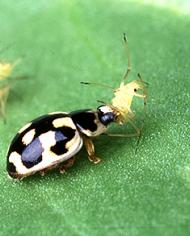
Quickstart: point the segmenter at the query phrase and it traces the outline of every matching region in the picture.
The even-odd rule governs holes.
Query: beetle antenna
[[[123,36],[125,48],[127,56],[127,62],[128,60],[127,65],[127,70],[124,76],[123,80],[127,80],[129,74],[131,70],[131,66],[130,53],[129,51],[127,38],[125,33],[124,32]]]
[[[99,86],[108,88],[113,90],[114,88],[106,84],[94,82],[80,82],[81,84],[86,85],[98,85]]]

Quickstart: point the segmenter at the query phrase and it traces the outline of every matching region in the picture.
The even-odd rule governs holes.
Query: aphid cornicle
[[[140,129],[135,126],[132,120],[134,116],[134,114],[131,108],[133,97],[136,96],[146,101],[147,95],[147,85],[140,77],[136,80],[125,84],[124,82],[127,78],[131,68],[130,61],[129,52],[127,51],[128,59],[128,68],[122,81],[119,88],[113,90],[114,96],[110,104],[104,104],[100,106],[95,110],[88,109],[75,111],[70,113],[60,112],[51,113],[38,118],[25,125],[17,134],[12,141],[7,154],[7,170],[10,177],[20,179],[38,172],[43,175],[47,171],[56,167],[59,167],[60,172],[62,173],[74,163],[74,157],[79,151],[84,144],[86,148],[89,160],[96,164],[100,162],[100,158],[96,156],[92,138],[101,134],[107,134],[108,136],[129,137],[140,135]],[[113,134],[107,133],[107,126],[113,122],[123,125],[129,122],[131,123],[135,130],[135,134]],[[127,50],[127,41],[124,34],[124,42]],[[102,84],[100,85],[107,86]]]

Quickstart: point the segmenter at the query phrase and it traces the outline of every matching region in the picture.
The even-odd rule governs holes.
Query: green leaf
[[[14,1],[0,0],[1,41],[0,48],[8,48],[1,53],[0,58],[13,61],[22,56],[23,60],[15,74],[32,74],[33,78],[19,83],[15,83],[13,89],[19,96],[10,93],[6,109],[6,125],[1,119],[0,124],[0,187],[0,218],[1,226],[0,235],[81,235],[104,236],[127,235],[131,236],[168,235],[190,235],[189,221],[190,217],[190,163],[189,138],[190,128],[189,124],[190,116],[189,106],[190,102],[190,75],[189,70],[190,32],[189,28],[190,20],[187,7],[185,12],[181,7],[187,1],[173,1],[176,8],[171,7],[170,0],[161,6],[146,4],[141,1],[116,0],[78,1],[71,0],[37,1]],[[107,84],[117,89],[126,70],[127,62],[122,40],[124,31],[128,37],[132,66],[130,81],[137,78],[139,72],[145,81],[149,83],[149,96],[147,102],[147,115],[142,136],[135,156],[137,138],[129,139],[114,138],[102,136],[94,140],[97,154],[103,159],[100,164],[94,165],[88,161],[86,152],[84,149],[78,154],[76,164],[63,175],[54,170],[43,177],[37,175],[27,178],[20,182],[15,182],[7,178],[6,167],[6,152],[9,144],[16,133],[24,124],[42,114],[55,111],[70,111],[85,108],[95,108],[99,105],[96,100],[109,102],[113,95],[110,90],[99,86],[81,86],[80,81],[91,81]],[[120,132],[123,128],[119,126],[111,128],[116,132]],[[124,130],[131,131],[130,126]]]

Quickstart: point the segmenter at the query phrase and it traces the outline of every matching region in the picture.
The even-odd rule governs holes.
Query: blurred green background
[[[14,75],[30,75],[28,81],[20,81],[16,83],[9,97],[6,110],[7,118],[7,123],[0,122],[0,235],[102,235],[114,236],[119,235],[133,236],[166,235],[190,235],[190,152],[189,148],[190,92],[190,15],[189,1],[153,1],[101,0],[92,1],[56,0],[40,0],[36,1],[28,0],[13,1],[9,0],[0,0],[0,48],[1,52],[0,59],[12,62],[21,57],[23,62],[15,68]],[[85,150],[81,151],[75,164],[66,174],[60,175],[56,170],[42,177],[38,175],[27,178],[20,182],[15,182],[8,179],[5,168],[6,164],[6,151],[11,140],[19,128],[32,119],[42,114],[52,111],[70,111],[83,108],[95,108],[99,105],[96,100],[110,101],[112,95],[109,90],[94,86],[90,87],[81,86],[79,81],[95,81],[107,83],[117,88],[126,69],[127,62],[122,43],[122,37],[123,31],[127,33],[129,41],[133,71],[130,76],[131,80],[136,78],[139,71],[149,84],[149,95],[145,125],[142,138],[136,156],[134,152],[137,139],[125,139],[100,137],[95,140],[95,144],[98,155],[104,160],[96,166],[88,162]],[[120,127],[114,129],[118,132]]]

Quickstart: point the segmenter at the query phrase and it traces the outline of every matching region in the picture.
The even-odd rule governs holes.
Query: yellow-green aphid
[[[0,62],[0,114],[4,119],[5,117],[5,107],[10,90],[13,81],[14,83],[15,79],[19,79],[16,77],[17,78],[11,77],[11,76],[13,68],[18,64],[20,60],[15,61],[17,62],[12,63],[4,62]]]
[[[141,77],[139,73],[138,75],[138,79],[134,80],[131,82],[126,82],[128,78],[129,74],[131,70],[131,66],[130,55],[126,36],[124,33],[124,45],[126,50],[128,62],[127,70],[121,82],[119,87],[115,89],[110,86],[109,85],[95,82],[81,82],[84,84],[93,84],[98,85],[112,89],[113,95],[114,95],[110,103],[99,101],[102,103],[106,105],[111,108],[114,113],[116,114],[116,118],[115,122],[121,125],[125,125],[129,122],[135,130],[135,133],[129,134],[114,134],[106,133],[110,136],[121,137],[127,137],[140,136],[141,130],[143,126],[140,128],[136,127],[136,126],[133,121],[135,117],[135,114],[132,109],[132,104],[135,96],[139,98],[144,100],[144,105],[146,105],[147,95],[147,89],[148,85]]]
[[[146,105],[147,95],[147,86],[148,84],[144,81],[142,79],[139,73],[138,75],[138,79],[128,83],[125,83],[131,70],[131,66],[130,57],[127,41],[125,34],[124,35],[124,39],[125,47],[127,52],[128,60],[128,67],[123,79],[120,84],[119,88],[115,89],[114,92],[114,96],[111,102],[111,104],[115,110],[117,114],[117,123],[123,125],[129,122],[133,127],[136,131],[136,135],[140,135],[140,133],[141,129],[137,128],[135,124],[134,124],[132,120],[134,119],[135,115],[131,108],[133,100],[135,96],[140,98],[144,100],[144,105]],[[122,136],[133,136],[133,133],[132,135],[128,134],[130,135],[119,135]]]
[[[144,101],[146,104],[147,92],[147,87],[145,82],[140,78],[139,79],[126,84],[123,82],[121,82],[120,87],[115,90],[114,93],[114,97],[112,100],[111,104],[115,107],[119,114],[118,119],[119,117],[119,123],[123,124],[128,122],[129,120],[134,118],[135,116],[134,112],[131,110],[132,100],[133,102],[133,97],[136,96],[145,100]],[[138,91],[141,91],[141,93],[138,93]]]

